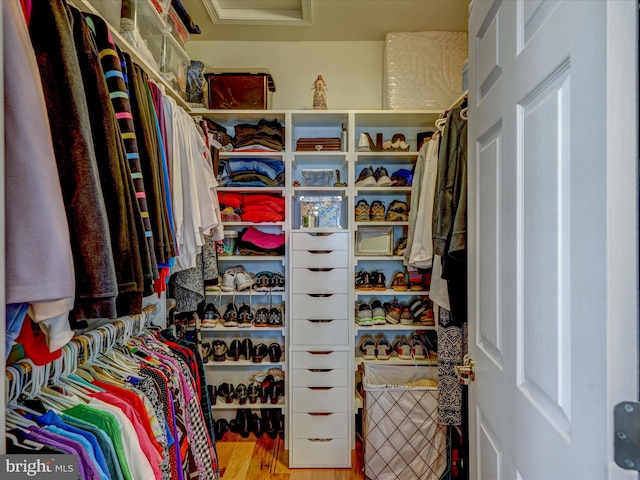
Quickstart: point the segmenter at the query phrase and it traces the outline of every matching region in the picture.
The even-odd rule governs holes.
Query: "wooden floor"
[[[259,439],[252,434],[246,439],[237,434],[230,432],[226,432],[224,438],[216,444],[222,480],[363,480],[363,458],[361,444],[357,441],[357,447],[352,454],[352,469],[288,469],[288,451],[284,449],[284,440],[278,438],[274,440],[264,433]]]

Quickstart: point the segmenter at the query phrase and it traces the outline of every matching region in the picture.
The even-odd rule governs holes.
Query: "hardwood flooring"
[[[363,467],[363,456],[360,442],[357,442],[356,449],[352,453],[352,469],[288,469],[288,451],[284,449],[284,441],[279,438],[274,440],[265,434],[258,438],[251,434],[249,438],[243,438],[238,434],[226,432],[224,438],[216,444],[222,480],[364,480]]]

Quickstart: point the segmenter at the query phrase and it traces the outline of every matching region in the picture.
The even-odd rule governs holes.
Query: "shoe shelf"
[[[256,255],[219,255],[218,257],[218,261],[230,261],[235,262],[258,261],[273,261],[284,262],[285,256]]]
[[[390,193],[388,194],[402,193],[406,194],[411,192],[412,186],[380,187],[376,186],[366,187],[361,187],[355,186],[355,195],[368,194],[376,194],[380,193],[385,194]],[[398,221],[393,223],[399,223]]]
[[[244,404],[240,404],[236,399],[231,403],[227,403],[223,401],[218,400],[215,405],[210,406],[212,410],[225,410],[248,409],[278,408],[282,408],[286,406],[285,397],[280,396],[277,403],[273,404],[269,402],[263,403],[258,402],[253,404],[247,402]]]
[[[250,222],[236,221],[234,222],[222,222],[223,226],[228,227],[236,227],[253,226],[257,227],[264,226],[285,226],[285,221],[279,222],[264,222],[260,223]]]
[[[355,330],[356,328],[356,332],[362,331],[362,332],[382,330],[389,331],[417,331],[421,330],[428,331],[437,331],[437,326],[428,326],[418,323],[408,325],[402,324],[389,324],[389,323],[382,325],[378,324],[378,325],[375,324],[363,326],[356,323]]]
[[[409,222],[407,221],[362,221],[360,222],[354,222],[356,228],[361,227],[369,227],[390,226],[392,227],[397,226],[408,226]]]
[[[356,266],[360,261],[400,261],[404,259],[404,256],[392,255],[386,256],[355,256],[354,258]]]
[[[211,361],[203,364],[204,367],[213,368],[221,367],[222,368],[247,367],[261,366],[259,367],[267,366],[283,366],[286,364],[284,357],[278,362],[263,361],[261,362],[254,362],[249,360],[241,359],[237,361],[232,360],[218,361]]]
[[[377,162],[384,160],[386,162],[394,163],[398,162],[405,163],[411,160],[417,156],[419,152],[415,151],[382,151],[380,152],[356,152],[355,160],[358,162],[372,161]]]
[[[201,327],[201,332],[206,333],[206,332],[235,331],[245,332],[268,331],[280,331],[285,332],[285,326],[271,326],[257,327],[252,325],[245,327],[239,327],[237,326],[229,327],[219,324],[214,327]]]
[[[374,365],[422,365],[437,366],[437,355],[434,354],[425,359],[401,359],[396,356],[392,355],[389,359],[385,360],[376,359],[374,360],[365,360],[364,358],[357,356],[355,358],[355,362],[356,366],[367,364]]]
[[[410,290],[400,291],[391,289],[379,290],[366,290],[356,289],[355,292],[356,297],[365,296],[375,296],[379,295],[388,296],[425,296],[429,294],[429,290]]]

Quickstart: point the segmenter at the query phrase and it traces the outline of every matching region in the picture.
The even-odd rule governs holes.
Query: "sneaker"
[[[254,319],[254,314],[252,311],[251,307],[243,303],[241,307],[238,309],[237,320],[237,326],[245,328],[247,327],[251,327],[253,323]]]
[[[362,199],[357,202],[355,209],[355,221],[358,222],[370,221],[370,209],[369,205],[367,201]]]
[[[234,291],[236,282],[235,281],[236,272],[242,267],[238,266],[234,267],[228,269],[224,272],[222,281],[221,290],[225,292],[230,292]]]
[[[235,304],[231,302],[227,304],[223,318],[223,325],[226,327],[235,327],[238,325],[237,321],[237,317],[238,313],[237,308]]]
[[[385,318],[387,322],[394,325],[399,323],[401,315],[402,308],[395,298],[386,310]]]
[[[283,274],[279,272],[275,272],[271,274],[271,279],[270,283],[272,291],[284,291],[285,289],[285,278]]]
[[[255,291],[260,292],[267,292],[270,290],[271,280],[271,272],[261,271],[256,274]]]
[[[428,352],[427,348],[422,341],[418,336],[412,335],[410,339],[411,353],[412,358],[419,360],[425,360],[428,356]]]
[[[388,360],[393,352],[393,348],[391,344],[387,338],[383,336],[379,336],[376,340],[376,358],[379,360]]]
[[[399,256],[403,256],[405,253],[407,246],[407,237],[402,237],[397,240],[394,250],[394,255]]]
[[[420,315],[419,320],[419,324],[426,326],[435,326],[435,321],[434,316],[433,305],[431,301],[427,300],[425,303],[425,311]]]
[[[376,181],[376,186],[381,187],[385,187],[392,186],[392,182],[388,174],[387,170],[383,167],[378,167],[374,173],[374,177]]]
[[[379,299],[375,299],[370,303],[371,311],[371,316],[372,324],[377,325],[386,324],[386,318],[385,320],[386,313]]]
[[[425,305],[423,301],[418,297],[412,297],[408,304],[408,306],[412,314],[414,319],[418,319],[423,312],[425,312]]]
[[[372,313],[371,309],[369,305],[363,302],[356,306],[356,316],[357,324],[361,326],[370,326],[373,324],[372,319]]]
[[[266,307],[261,307],[256,310],[254,321],[254,327],[265,327],[269,326],[269,309]]]
[[[363,271],[357,273],[355,285],[356,289],[361,290],[368,291],[374,289],[371,280],[371,276],[369,272]]]
[[[372,166],[364,168],[361,172],[355,184],[356,188],[357,187],[377,186],[376,178],[374,176],[374,172]]]
[[[409,278],[409,289],[413,291],[422,291],[424,287],[423,286],[423,279],[417,268],[409,266],[407,269]]]
[[[283,326],[283,313],[280,307],[272,307],[269,311],[269,326],[274,327],[278,327]]]
[[[376,342],[370,334],[363,336],[359,345],[359,349],[364,360],[375,360],[377,351]]]
[[[236,273],[235,278],[235,284],[236,290],[240,291],[244,290],[249,289],[253,286],[255,282],[255,278],[252,278],[251,274],[243,270]]]
[[[403,325],[411,325],[414,323],[414,319],[410,309],[406,304],[403,304],[401,313],[400,318],[400,324]]]
[[[379,200],[374,200],[371,205],[370,212],[370,221],[375,222],[381,222],[385,221],[385,210],[384,203]]]
[[[395,273],[392,281],[391,284],[392,289],[398,291],[406,291],[407,289],[406,277],[404,273],[405,272],[398,272],[396,273]]]
[[[393,344],[394,350],[398,358],[406,360],[411,360],[411,346],[409,342],[405,336],[402,335],[395,338]]]
[[[210,303],[206,305],[204,313],[204,317],[201,322],[201,327],[215,327],[221,318],[220,314],[213,303]]]
[[[399,186],[412,186],[412,181],[413,175],[411,171],[407,169],[399,169],[392,173],[390,178],[394,185]]]
[[[225,342],[219,339],[216,339],[211,342],[211,351],[214,363],[215,362],[225,361],[226,359],[228,348]]]

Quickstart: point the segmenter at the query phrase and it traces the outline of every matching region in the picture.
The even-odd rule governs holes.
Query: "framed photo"
[[[355,254],[359,256],[367,256],[365,255],[377,256],[392,255],[393,251],[393,227],[360,227],[356,233],[356,237]]]

